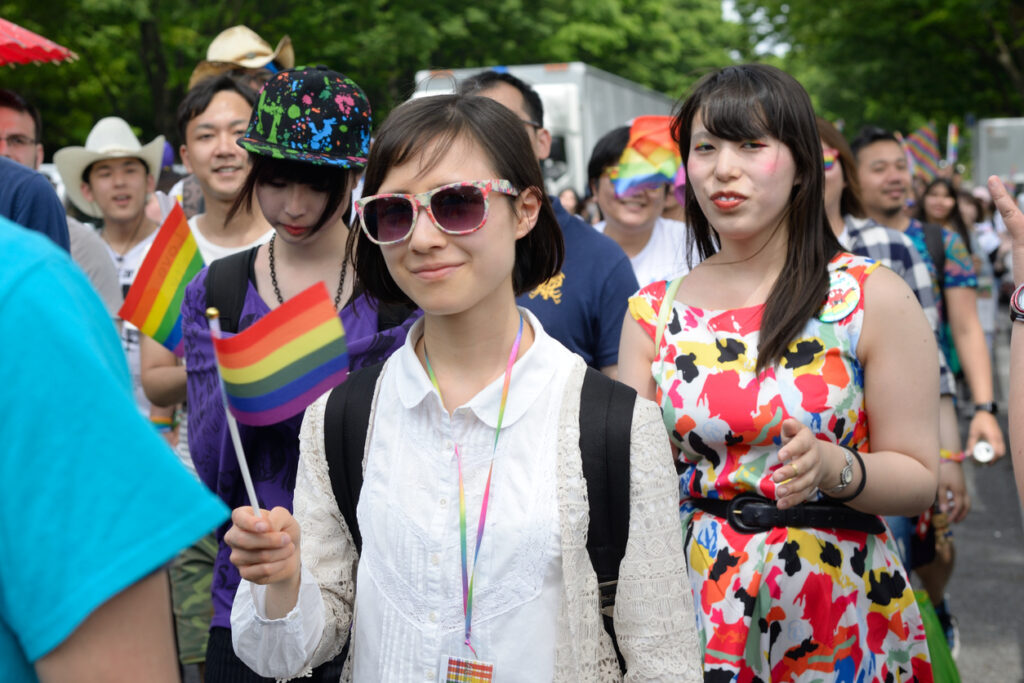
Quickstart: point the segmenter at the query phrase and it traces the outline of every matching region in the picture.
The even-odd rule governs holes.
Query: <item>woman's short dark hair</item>
[[[251,212],[253,198],[257,185],[275,182],[287,182],[303,184],[328,195],[327,201],[317,221],[310,230],[310,235],[322,228],[340,206],[346,206],[342,218],[346,225],[350,223],[352,210],[350,199],[352,189],[357,181],[360,169],[349,169],[326,165],[321,165],[254,154],[249,152],[251,167],[244,183],[228,213],[226,221],[230,222],[237,212],[243,209]]]
[[[794,78],[777,68],[760,63],[725,67],[702,78],[681,106],[672,123],[673,136],[679,147],[684,164],[688,163],[693,120],[699,114],[706,131],[719,138],[736,142],[772,136],[786,146],[793,157],[796,173],[784,222],[787,233],[786,261],[768,296],[762,316],[757,365],[758,372],[780,361],[789,346],[826,300],[829,282],[828,263],[841,248],[826,218],[823,199],[824,177],[822,150],[812,105],[806,91]],[[686,218],[702,259],[717,252],[718,237],[696,198],[692,183],[686,183]]]
[[[838,151],[838,158],[845,182],[840,201],[840,210],[842,215],[851,215],[858,218],[864,218],[866,214],[862,205],[857,164],[850,147],[846,140],[836,127],[831,122],[819,116],[816,118],[819,136],[824,143]]]
[[[531,290],[558,274],[564,258],[564,244],[560,228],[544,189],[543,177],[522,123],[508,108],[488,98],[463,95],[439,95],[410,100],[393,110],[379,131],[370,152],[364,180],[363,197],[376,194],[391,168],[409,162],[429,148],[434,159],[427,159],[426,167],[438,163],[457,140],[467,138],[483,150],[498,178],[508,179],[519,192],[534,191],[541,200],[540,215],[532,230],[516,241],[512,282],[516,296]],[[354,262],[358,279],[372,296],[383,302],[415,305],[396,283],[387,268],[380,247],[369,240],[362,231],[353,227],[349,234],[348,255]]]

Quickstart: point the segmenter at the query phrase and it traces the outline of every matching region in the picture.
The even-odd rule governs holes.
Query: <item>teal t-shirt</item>
[[[227,508],[186,471],[163,440],[135,408],[126,361],[109,315],[77,265],[44,238],[0,217],[0,349],[0,413],[4,427],[0,459],[0,480],[5,486],[0,509],[0,681],[35,681],[33,663],[64,641],[89,614],[115,594],[167,563],[175,554],[226,519]]]

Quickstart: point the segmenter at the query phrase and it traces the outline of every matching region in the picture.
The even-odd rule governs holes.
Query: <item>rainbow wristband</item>
[[[158,432],[163,433],[170,432],[173,428],[173,418],[169,416],[163,417],[150,416],[150,421]]]
[[[955,453],[947,449],[940,449],[940,458],[943,460],[960,463],[964,461],[965,457],[965,453],[961,451],[962,452]]]

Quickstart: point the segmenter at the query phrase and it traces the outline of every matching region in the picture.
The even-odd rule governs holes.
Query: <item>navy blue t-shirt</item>
[[[45,176],[29,168],[0,156],[0,215],[27,228],[43,233],[66,252],[70,252],[70,243],[65,211],[52,186]]]
[[[577,217],[568,213],[556,198],[551,198],[552,204],[565,240],[565,261],[560,273],[532,291],[518,297],[518,303],[532,311],[538,318],[547,333],[584,359],[588,365],[598,368],[617,364],[619,340],[629,297],[638,290],[639,286],[628,257],[618,244]]]

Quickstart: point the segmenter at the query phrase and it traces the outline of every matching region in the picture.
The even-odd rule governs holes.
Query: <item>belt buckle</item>
[[[748,534],[753,534],[765,531],[765,526],[757,526],[745,524],[742,519],[742,508],[750,503],[761,502],[766,502],[767,499],[758,495],[745,493],[738,495],[729,501],[726,518],[729,526],[739,533]]]

